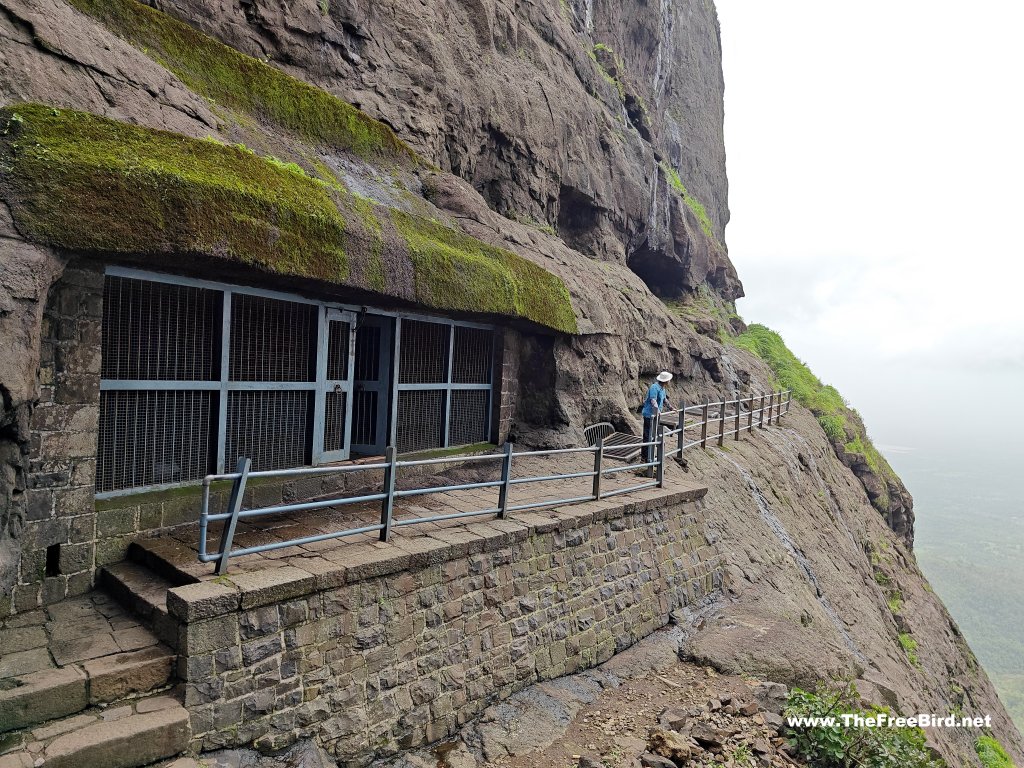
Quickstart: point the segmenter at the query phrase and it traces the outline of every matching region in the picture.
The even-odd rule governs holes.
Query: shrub
[[[917,652],[919,646],[917,641],[908,633],[900,633],[898,637],[899,642],[906,654],[908,659],[915,667],[919,667],[920,664]]]
[[[837,724],[830,726],[804,726],[788,728],[788,740],[795,753],[816,768],[945,768],[945,764],[932,756],[925,743],[925,732],[919,728],[877,727],[873,728],[846,726],[838,719]],[[843,714],[858,714],[868,718],[882,713],[893,715],[890,709],[881,707],[861,708],[856,687],[852,683],[839,687],[819,686],[815,694],[795,688],[791,691],[785,714],[787,718],[800,717],[837,717]]]
[[[1011,758],[999,742],[994,737],[987,735],[983,735],[976,740],[975,747],[976,752],[982,764],[986,768],[1016,768]]]

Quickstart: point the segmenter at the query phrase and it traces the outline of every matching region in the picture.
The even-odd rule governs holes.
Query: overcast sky
[[[973,394],[1008,405],[1007,398],[1024,396],[1024,234],[1024,126],[1021,121],[1024,66],[1024,3],[1018,0],[926,1],[717,0],[723,39],[726,92],[726,140],[732,219],[725,236],[748,297],[738,303],[744,319],[774,327],[823,380],[834,384],[866,416],[869,430],[880,442],[906,445],[954,430],[948,406]],[[909,411],[894,406],[900,392],[911,392]],[[1024,431],[1024,406],[1008,418]],[[935,426],[946,413],[949,426]]]

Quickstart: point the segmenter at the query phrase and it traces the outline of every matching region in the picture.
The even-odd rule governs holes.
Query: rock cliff
[[[71,251],[112,252],[111,242],[33,227],[31,189],[19,180],[10,147],[22,130],[19,103],[88,112],[144,132],[167,131],[232,152],[233,144],[319,181],[354,239],[343,280],[366,294],[502,315],[529,327],[545,326],[575,333],[531,336],[523,353],[524,382],[515,435],[520,442],[558,446],[579,443],[582,425],[601,420],[634,426],[642,383],[664,367],[678,372],[677,396],[693,402],[735,391],[770,391],[786,374],[769,349],[741,342],[745,329],[732,304],[743,290],[725,249],[727,206],[720,43],[715,9],[709,0],[552,0],[524,3],[507,0],[297,0],[288,4],[257,0],[160,0],[152,11],[129,0],[0,0],[0,103],[8,153],[0,162],[0,396],[0,554],[17,548],[28,451],[28,416],[42,384],[37,379],[43,301]],[[693,621],[686,652],[727,671],[807,684],[830,673],[859,678],[883,701],[907,710],[992,713],[996,736],[1021,761],[1024,748],[985,674],[914,562],[912,499],[874,451],[856,414],[813,387],[784,429],[691,459],[690,471],[710,485],[707,504],[717,522],[713,533],[732,572],[726,595]],[[552,321],[515,298],[495,305],[455,306],[444,290],[419,291],[415,243],[457,252],[485,247],[544,269],[563,283],[569,310]],[[277,73],[290,76],[357,109],[348,130],[336,133],[339,118],[314,123],[312,113],[326,102],[282,102]],[[969,734],[936,731],[933,741],[952,765],[976,765]],[[221,259],[214,246],[169,239],[156,248],[165,259]],[[321,275],[287,270],[245,251],[239,261],[298,280]],[[136,261],[147,244],[141,241],[119,257]],[[403,216],[426,222],[410,237]],[[227,257],[216,267],[228,273],[238,265]]]

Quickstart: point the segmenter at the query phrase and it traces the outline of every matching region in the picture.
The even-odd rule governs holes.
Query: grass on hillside
[[[782,388],[791,390],[795,399],[812,411],[824,431],[833,443],[841,445],[847,453],[861,456],[870,470],[883,478],[895,478],[895,474],[885,459],[875,447],[863,429],[862,423],[835,388],[822,382],[787,346],[779,334],[763,325],[751,324],[744,333],[732,339],[732,343],[756,355],[769,365]],[[874,504],[884,514],[888,507],[888,495],[887,491]]]

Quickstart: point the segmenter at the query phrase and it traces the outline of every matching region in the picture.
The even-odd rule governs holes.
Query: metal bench
[[[640,447],[629,447],[619,448],[615,446],[629,446],[643,441],[641,437],[633,434],[616,431],[615,426],[607,421],[584,427],[584,436],[590,446],[596,445],[599,440],[604,439],[604,456],[610,458],[626,461],[631,461],[637,458],[641,452]]]

